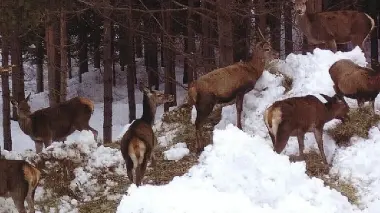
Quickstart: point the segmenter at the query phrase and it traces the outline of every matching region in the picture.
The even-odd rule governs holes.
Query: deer
[[[380,71],[367,67],[363,67],[358,65],[349,59],[342,59],[335,62],[329,69],[329,73],[332,80],[334,84],[333,87],[336,93],[342,96],[345,96],[349,98],[356,99],[360,109],[364,106],[364,102],[368,101],[370,102],[372,111],[375,112],[375,100],[380,92]]]
[[[88,130],[92,132],[94,136],[94,140],[97,141],[98,132],[88,124],[94,109],[94,104],[90,99],[82,97],[76,97],[60,103],[59,104],[31,112],[29,102],[31,92],[27,97],[22,100],[16,100],[11,98],[12,105],[16,107],[18,115],[18,124],[22,131],[34,141],[37,154],[41,152],[44,146],[47,147],[51,145],[52,141],[64,141],[66,137],[72,134],[76,130],[80,131],[84,130]]]
[[[41,172],[35,167],[26,161],[24,160],[14,160],[0,159],[0,196],[6,198],[11,197],[19,213],[27,213],[24,204],[25,200],[27,201],[29,213],[35,213],[34,202],[35,191],[38,184],[41,176]]]
[[[329,121],[336,118],[344,122],[347,120],[348,116],[349,107],[345,100],[342,96],[336,94],[332,97],[324,94],[319,94],[328,101],[325,103],[321,102],[316,96],[310,95],[289,98],[275,102],[264,111],[264,122],[273,144],[273,150],[279,154],[282,152],[286,145],[290,136],[296,136],[299,144],[299,154],[298,159],[304,159],[304,135],[308,132],[313,132],[323,161],[327,166],[328,164],[324,151],[322,135],[323,135],[323,126]]]
[[[127,171],[127,175],[130,181],[131,182],[136,184],[136,186],[140,186],[146,170],[147,165],[149,158],[151,161],[151,166],[154,167],[156,163],[156,159],[154,154],[157,143],[157,139],[153,131],[152,127],[154,123],[156,111],[157,107],[165,103],[174,102],[174,96],[157,90],[153,90],[140,84],[139,88],[143,95],[143,111],[142,116],[138,119],[134,120],[122,137],[120,141],[121,152],[126,164]]]
[[[243,99],[245,94],[254,89],[256,82],[261,76],[266,65],[273,59],[278,58],[279,54],[272,49],[269,40],[265,39],[259,28],[256,29],[259,34],[261,39],[254,44],[252,50],[252,58],[247,62],[238,62],[228,66],[216,69],[200,77],[196,80],[190,83],[188,89],[188,101],[187,105],[191,106],[195,106],[197,113],[195,122],[196,136],[196,152],[199,153],[204,149],[205,143],[201,141],[202,127],[205,121],[210,114],[217,103],[226,104],[236,100],[237,118],[237,127],[242,130],[241,116],[243,105]]]
[[[375,26],[375,21],[367,13],[351,10],[329,11],[313,13],[306,13],[306,4],[307,0],[292,0],[294,7],[297,24],[301,31],[306,37],[309,45],[316,45],[325,44],[334,54],[337,50],[337,44],[345,44],[351,42],[354,46],[358,46],[364,51],[364,44]]]

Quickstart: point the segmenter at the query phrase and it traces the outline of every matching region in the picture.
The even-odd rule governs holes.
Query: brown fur
[[[95,141],[97,138],[98,132],[89,125],[89,121],[94,110],[94,106],[91,100],[83,97],[76,97],[58,104],[58,105],[38,110],[32,113],[28,102],[30,95],[27,98],[18,102],[14,100],[10,101],[17,107],[19,117],[18,122],[21,129],[24,133],[30,136],[35,143],[37,153],[41,152],[43,145],[48,146],[54,141],[62,141],[76,130],[80,131],[85,130],[89,130],[93,132]]]
[[[330,68],[329,71],[331,78],[334,83],[334,88],[337,94],[352,98],[357,100],[359,106],[362,107],[365,101],[370,101],[374,111],[374,103],[376,98],[380,91],[380,72],[375,72],[373,69],[359,66],[352,61],[348,59],[341,59],[333,64]]]
[[[8,193],[12,198],[19,213],[27,213],[24,204],[25,198],[28,204],[28,208],[30,213],[35,213],[34,204],[34,200],[35,190],[39,182],[40,178],[40,171],[36,168],[30,164],[23,160],[10,160],[0,159],[0,196],[8,197]]]
[[[255,87],[256,82],[261,76],[264,70],[265,64],[272,59],[278,56],[275,52],[272,51],[270,44],[266,41],[263,41],[256,44],[253,50],[253,56],[250,62],[240,62],[221,68],[212,71],[200,77],[189,85],[188,95],[190,104],[196,106],[197,114],[195,123],[196,131],[196,147],[198,153],[202,151],[205,145],[201,141],[201,129],[206,119],[212,111],[216,103],[227,103],[236,99],[237,117],[237,127],[242,129],[241,116],[244,95]]]
[[[154,120],[156,109],[157,106],[167,102],[172,102],[174,99],[173,95],[165,94],[162,92],[156,91],[152,91],[146,88],[140,88],[144,92],[143,105],[143,114],[141,118],[135,120],[129,127],[129,128],[123,136],[120,142],[121,144],[121,152],[124,159],[126,163],[127,170],[127,174],[130,181],[138,186],[140,186],[146,170],[148,160],[151,159],[153,168],[154,167],[155,161],[154,150],[157,144],[157,139],[153,131],[152,127]],[[133,176],[133,170],[135,170],[135,179]]]
[[[304,142],[304,135],[308,132],[313,132],[324,163],[328,164],[324,153],[322,136],[324,124],[329,121],[335,118],[340,119],[343,121],[347,116],[349,109],[348,105],[343,98],[337,95],[331,97],[321,94],[327,101],[326,103],[322,103],[319,99],[314,96],[310,95],[299,97],[294,97],[279,101],[274,102],[271,106],[266,109],[264,113],[264,121],[274,146],[274,151],[281,153],[285,147],[290,136],[297,136],[299,147],[299,154],[303,160]]]
[[[306,12],[306,4],[307,0],[292,0],[295,4],[294,8],[296,12],[296,16],[299,28],[307,38],[309,44],[313,45],[326,44],[331,51],[336,52],[337,50],[337,44],[344,44],[351,41],[354,46],[358,46],[364,51],[364,43],[375,26],[374,21],[368,14],[362,12],[346,10],[340,11],[331,11],[308,14]]]

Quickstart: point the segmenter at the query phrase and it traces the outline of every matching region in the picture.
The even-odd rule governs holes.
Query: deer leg
[[[242,130],[241,115],[243,107],[244,93],[241,93],[236,96],[236,101],[237,117],[237,127],[241,130]]]
[[[318,145],[319,150],[323,161],[327,166],[328,164],[324,151],[323,142],[322,136],[323,138],[323,128],[316,128],[314,131],[314,135],[317,143]]]
[[[125,162],[126,162],[127,174],[128,178],[132,184],[133,182],[134,184],[133,177],[133,163],[132,159],[128,156],[127,156]]]
[[[362,99],[357,99],[357,103],[359,108],[362,108],[364,105],[364,100]]]
[[[98,135],[98,131],[93,128],[90,126],[88,126],[88,129],[92,132],[94,136],[94,140],[97,141]]]
[[[24,204],[25,199],[26,195],[26,191],[25,193],[24,190],[17,190],[12,192],[11,191],[11,196],[17,209],[19,213],[26,213],[26,210]]]
[[[304,160],[304,135],[303,133],[299,133],[297,134],[297,138],[299,145],[299,156],[300,160]]]
[[[43,148],[43,142],[41,141],[35,141],[35,146],[36,152],[37,154],[41,152],[42,152]]]
[[[32,194],[27,196],[26,199],[28,206],[28,208],[30,213],[34,213],[35,212],[34,203],[35,190],[33,190]]]
[[[210,102],[210,98],[212,99],[212,97],[206,97],[201,96],[198,103],[202,103],[202,105],[198,105],[196,106],[197,112],[197,116],[195,121],[196,133],[196,149],[198,154],[202,152],[205,145],[204,140],[201,140],[203,131],[203,126],[207,118],[212,111],[215,104],[215,102],[214,101]]]
[[[290,126],[285,123],[286,122],[281,122],[279,125],[276,135],[276,142],[274,146],[274,151],[278,153],[279,154],[282,152],[286,145],[289,139],[291,131]]]
[[[373,111],[374,113],[375,111],[375,100],[371,100],[370,102],[371,108]]]
[[[337,45],[335,41],[336,40],[329,40],[327,43],[328,48],[334,53],[338,52],[337,51]]]
[[[148,151],[144,154],[143,158],[144,157],[143,161],[142,162],[136,169],[136,185],[139,186],[140,186],[146,170],[148,160],[152,153],[152,151]]]

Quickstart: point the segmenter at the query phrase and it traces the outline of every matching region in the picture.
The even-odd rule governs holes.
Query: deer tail
[[[133,168],[135,168],[135,170],[137,166],[142,163],[146,150],[146,146],[144,142],[140,139],[139,138],[135,138],[130,142],[128,150],[128,154],[131,159],[133,163]]]
[[[41,176],[41,172],[36,168],[28,163],[25,163],[22,168],[24,173],[24,177],[25,179],[28,183],[28,191],[27,196],[30,198],[32,198],[33,192],[37,186],[39,182]]]

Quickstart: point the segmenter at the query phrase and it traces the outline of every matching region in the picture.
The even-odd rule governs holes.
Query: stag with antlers
[[[265,39],[258,27],[257,30],[261,38],[253,47],[251,60],[247,62],[239,62],[222,68],[216,69],[200,77],[189,85],[188,94],[188,101],[190,105],[195,105],[197,112],[195,123],[196,133],[196,149],[199,154],[204,148],[204,142],[201,142],[202,127],[205,121],[217,103],[229,103],[235,99],[236,100],[237,118],[237,127],[242,129],[241,116],[243,105],[243,101],[244,95],[255,87],[256,82],[261,76],[264,70],[265,65],[274,58],[278,57],[278,53],[272,50],[269,40]]]

